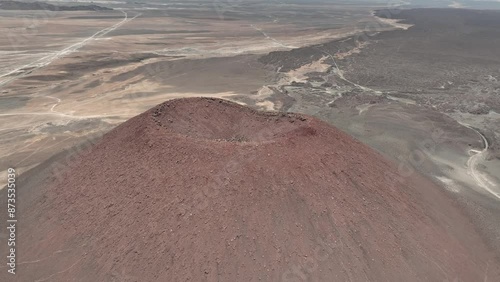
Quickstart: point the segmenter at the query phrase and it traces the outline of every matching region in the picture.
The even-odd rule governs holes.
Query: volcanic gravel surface
[[[48,185],[38,189],[24,206],[18,232],[18,281],[429,281],[500,281],[499,258],[491,252],[470,221],[442,189],[419,175],[400,176],[397,167],[366,146],[333,127],[313,117],[295,114],[257,112],[244,106],[217,99],[191,98],[165,102],[115,128],[90,149],[78,157]]]

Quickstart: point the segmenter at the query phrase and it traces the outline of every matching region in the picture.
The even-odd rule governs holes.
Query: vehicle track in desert
[[[478,172],[477,167],[478,163],[485,160],[486,154],[489,148],[489,143],[486,137],[482,133],[471,126],[464,123],[459,123],[464,126],[474,131],[482,138],[484,145],[484,149],[480,151],[475,149],[470,149],[469,152],[471,155],[467,162],[467,170],[468,174],[472,176],[475,181],[479,186],[487,191],[498,199],[500,199],[500,194],[491,188],[497,186],[492,182],[484,175],[479,171]]]
[[[124,14],[124,18],[119,22],[113,25],[100,30],[92,35],[59,51],[52,53],[34,61],[30,63],[17,68],[6,73],[0,75],[0,78],[6,78],[0,81],[0,87],[5,85],[18,78],[24,77],[26,75],[31,73],[35,70],[42,68],[50,64],[54,61],[77,51],[81,48],[88,44],[92,41],[103,36],[104,36],[110,32],[115,30],[126,23],[142,15],[141,13],[136,14],[136,15],[130,19],[127,12],[122,10],[118,10]]]

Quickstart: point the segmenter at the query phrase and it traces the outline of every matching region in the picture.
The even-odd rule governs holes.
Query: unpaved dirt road
[[[469,176],[470,174],[479,186],[487,191],[495,197],[500,199],[500,193],[495,190],[496,184],[488,179],[483,173],[477,170],[477,164],[480,162],[485,160],[486,154],[489,148],[489,143],[485,136],[480,132],[468,124],[460,123],[464,126],[470,129],[475,131],[482,139],[485,147],[481,151],[474,149],[468,150],[471,155],[467,162],[467,169]]]
[[[115,30],[124,24],[140,16],[140,13],[131,18],[128,17],[128,13],[122,10],[119,11],[124,14],[124,18],[119,22],[111,26],[105,28],[95,33],[91,36],[69,46],[59,51],[52,53],[34,61],[30,63],[17,68],[6,73],[0,75],[0,78],[5,78],[2,80],[0,80],[0,87],[7,84],[12,81],[16,79],[24,76],[34,71],[50,64],[54,61],[75,52],[92,41],[105,35],[110,32]]]

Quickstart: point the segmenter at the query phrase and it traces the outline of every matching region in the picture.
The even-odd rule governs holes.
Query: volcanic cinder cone
[[[438,186],[418,175],[401,177],[396,166],[371,149],[317,118],[295,114],[262,113],[224,100],[196,98],[168,101],[126,122],[104,136],[96,145],[73,161],[57,180],[42,188],[24,212],[19,237],[17,278],[21,281],[349,281],[484,281],[499,281],[498,259],[488,248],[467,217]]]

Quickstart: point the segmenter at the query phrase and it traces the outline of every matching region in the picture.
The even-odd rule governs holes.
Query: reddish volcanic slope
[[[296,114],[261,113],[224,100],[192,98],[168,101],[124,123],[103,137],[96,145],[76,159],[59,178],[43,188],[24,211],[19,236],[17,279],[23,281],[364,281],[500,281],[499,259],[487,247],[470,222],[440,188],[420,176],[398,177],[397,168],[374,151],[333,127],[315,118]]]

